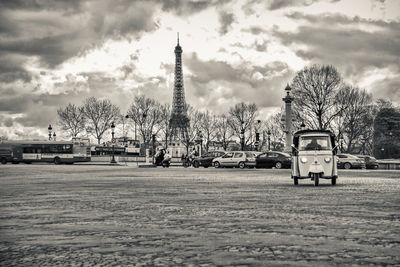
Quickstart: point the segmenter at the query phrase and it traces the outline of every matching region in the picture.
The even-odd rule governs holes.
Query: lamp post
[[[115,141],[114,136],[115,125],[113,121],[111,124],[112,138],[112,159],[111,159],[110,163],[114,164],[118,162],[115,161],[115,150],[114,145]]]
[[[267,132],[268,146],[268,151],[272,150],[271,149],[271,145],[270,147],[271,143],[271,138],[270,140],[271,135],[271,131],[269,129]]]
[[[51,140],[52,132],[52,128],[51,124],[49,124],[48,128],[49,142]]]
[[[244,151],[244,129],[242,129],[240,134],[241,144],[241,150]]]
[[[53,136],[53,140],[56,141],[56,133],[54,131]]]
[[[154,164],[155,160],[154,162],[155,150],[155,144],[156,134],[152,134],[152,161]]]

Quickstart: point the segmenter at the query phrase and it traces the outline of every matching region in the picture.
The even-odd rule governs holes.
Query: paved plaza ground
[[[310,180],[301,180],[299,186],[294,186],[288,170],[173,168],[142,169],[135,166],[45,165],[0,165],[0,266],[130,266],[157,266],[274,265],[318,266],[325,265],[400,265],[400,171],[360,170],[341,171],[337,186],[331,186],[329,180],[322,180],[319,187],[314,187]]]

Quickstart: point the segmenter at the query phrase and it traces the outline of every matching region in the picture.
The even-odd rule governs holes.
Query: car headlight
[[[307,158],[303,157],[300,158],[302,159],[300,159],[302,163],[307,163],[308,159],[307,161]]]
[[[330,157],[326,157],[325,156],[324,161],[327,163],[331,162],[331,158]]]

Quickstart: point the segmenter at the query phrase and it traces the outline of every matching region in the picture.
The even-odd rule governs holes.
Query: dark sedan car
[[[282,152],[271,151],[260,154],[256,158],[256,168],[270,168],[274,167],[277,169],[286,168],[290,168],[291,166],[291,157],[289,154]]]
[[[211,151],[209,152],[208,152],[199,157],[196,157],[193,161],[193,166],[196,168],[203,166],[206,168],[212,166],[212,161],[214,158],[223,156],[226,152],[222,151]]]
[[[364,159],[365,163],[367,169],[378,169],[379,167],[379,165],[375,157],[368,155],[356,155],[358,158],[363,159]]]

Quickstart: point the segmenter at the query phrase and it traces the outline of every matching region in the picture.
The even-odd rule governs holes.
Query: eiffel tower
[[[170,121],[170,136],[171,140],[178,140],[182,141],[186,139],[190,121],[187,115],[187,108],[185,99],[182,70],[182,49],[179,43],[179,34],[178,32],[177,45],[174,50],[176,59],[175,60],[175,76],[173,96],[173,100],[172,111]]]

